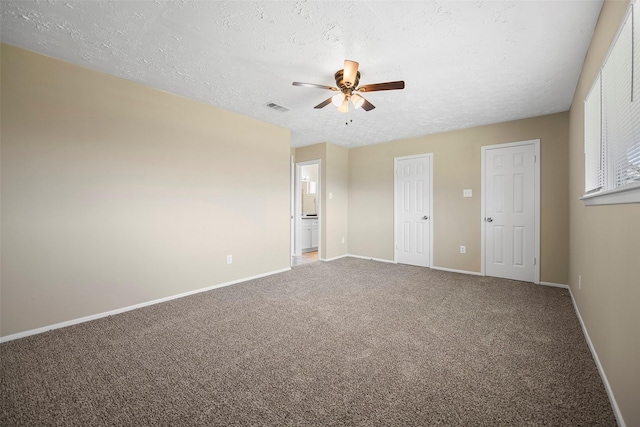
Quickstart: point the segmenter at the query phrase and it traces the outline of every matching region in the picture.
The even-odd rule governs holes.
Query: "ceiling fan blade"
[[[326,106],[331,103],[332,103],[332,97],[331,97],[319,104],[314,107],[316,109],[320,109]]]
[[[365,99],[363,98],[364,99],[364,103],[362,104],[361,108],[366,111],[369,111],[375,108],[375,106]]]
[[[293,82],[292,85],[297,86],[308,87],[312,87],[317,88],[330,90],[334,91],[338,91],[338,88],[330,86],[316,84],[308,83],[297,82]]]
[[[348,60],[344,60],[343,80],[347,86],[355,86],[357,76],[359,63],[354,61]]]
[[[404,89],[405,86],[404,81],[396,81],[392,82],[389,82],[365,85],[355,89],[360,92],[369,92],[378,91],[391,90]]]

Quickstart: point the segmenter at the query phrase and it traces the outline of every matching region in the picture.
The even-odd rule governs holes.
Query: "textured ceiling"
[[[325,142],[351,147],[564,111],[569,108],[582,65],[602,4],[602,0],[528,1],[290,1],[256,2],[238,1],[1,1],[1,41],[190,98],[290,129],[293,147]],[[368,113],[360,109],[349,113],[350,125],[345,125],[346,116],[331,105],[317,111],[313,107],[333,94],[327,90],[291,86],[293,80],[334,86],[333,74],[343,66],[344,58],[360,62],[361,85],[403,79],[407,85],[404,90],[369,93],[365,97],[377,107]],[[291,110],[280,113],[264,106],[272,101]]]

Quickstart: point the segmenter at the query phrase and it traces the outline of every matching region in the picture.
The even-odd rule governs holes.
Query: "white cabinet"
[[[318,246],[319,233],[318,220],[317,218],[303,218],[301,226],[301,248],[302,252],[309,252],[315,250],[317,250]]]
[[[301,234],[301,248],[303,251],[308,250],[311,248],[311,225],[309,220],[302,219]]]
[[[311,226],[311,246],[314,250],[318,248],[318,238],[319,234],[318,229],[318,221],[317,219],[312,221],[314,221],[314,222]]]

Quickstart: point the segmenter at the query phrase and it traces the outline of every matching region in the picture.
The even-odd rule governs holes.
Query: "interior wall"
[[[326,146],[326,172],[327,176],[326,183],[326,191],[325,195],[327,219],[326,223],[325,244],[326,250],[325,255],[325,259],[332,259],[343,256],[348,254],[348,206],[349,184],[348,163],[349,149],[328,143]]]
[[[540,139],[541,153],[541,281],[560,284],[568,284],[568,112],[401,140],[351,149],[349,153],[349,250],[351,254],[385,260],[394,260],[393,237],[393,158],[433,152],[433,192],[434,266],[470,272],[481,272],[481,146],[535,139]],[[463,198],[463,189],[472,189],[472,198]],[[466,246],[466,254],[459,254],[460,245]]]
[[[640,408],[637,403],[640,392],[640,334],[637,329],[640,324],[640,313],[638,306],[640,297],[640,204],[593,206],[586,207],[579,199],[584,192],[584,100],[604,60],[606,54],[627,9],[628,1],[605,1],[585,61],[570,112],[570,196],[570,274],[569,283],[580,313],[625,422],[629,426],[640,425]],[[640,3],[636,2],[636,7],[640,9]]]
[[[320,178],[321,185],[320,192],[321,207],[320,218],[321,229],[319,258],[324,261],[347,255],[348,199],[349,179],[348,168],[349,149],[328,143],[321,143],[295,149],[295,163],[321,159]],[[345,237],[345,243],[342,243],[342,237]]]
[[[2,119],[1,176],[1,244],[2,248],[0,333],[5,336],[227,282],[289,268],[289,182],[290,136],[288,130],[167,93],[3,44],[1,48]],[[226,264],[226,255],[233,254],[233,264]]]

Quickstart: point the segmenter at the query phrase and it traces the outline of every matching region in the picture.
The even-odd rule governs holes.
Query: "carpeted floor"
[[[0,426],[195,425],[220,426],[243,425],[339,426],[348,425],[385,426],[612,426],[616,424],[610,403],[583,335],[567,290],[499,279],[464,275],[409,266],[346,258],[327,263],[318,262],[297,267],[291,271],[2,344],[0,348]]]

